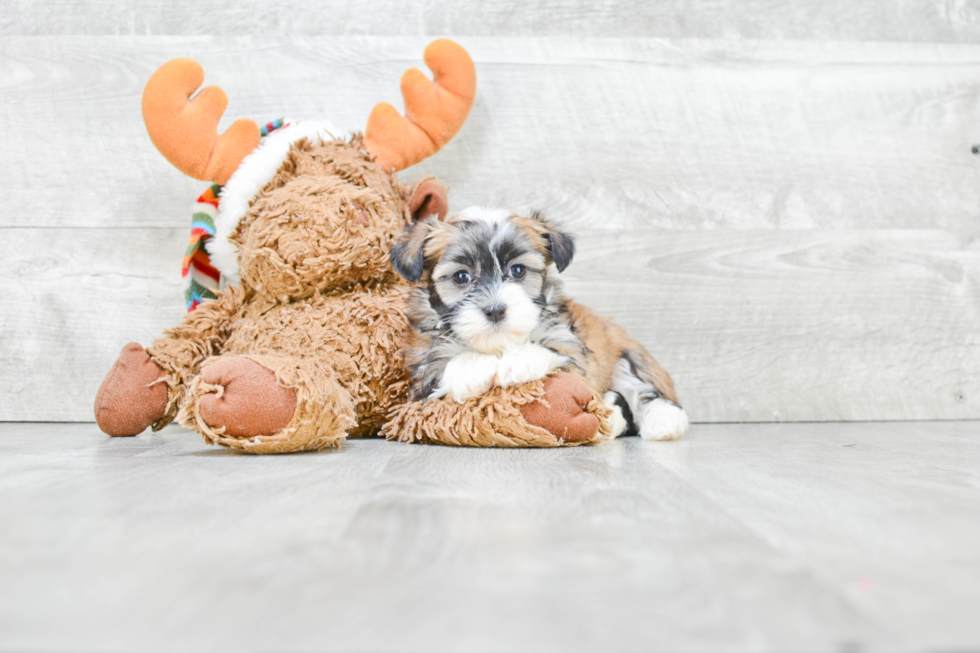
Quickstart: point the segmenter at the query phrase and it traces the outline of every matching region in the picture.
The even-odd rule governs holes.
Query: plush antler
[[[161,66],[149,79],[143,92],[142,107],[145,125],[153,143],[169,162],[182,172],[197,179],[225,184],[244,158],[259,145],[260,131],[254,120],[237,120],[220,137],[217,133],[217,125],[227,105],[227,96],[220,88],[213,86],[206,87],[192,101],[190,97],[203,83],[204,72],[200,64],[188,59],[175,59]]]
[[[418,69],[412,68],[405,72],[401,81],[406,117],[402,117],[393,106],[387,103],[377,104],[369,117],[364,139],[366,147],[377,156],[377,162],[384,169],[401,170],[434,154],[456,134],[464,122],[473,104],[476,88],[475,66],[467,52],[459,45],[445,38],[430,43],[423,55],[424,62],[433,71],[434,83],[430,82]]]

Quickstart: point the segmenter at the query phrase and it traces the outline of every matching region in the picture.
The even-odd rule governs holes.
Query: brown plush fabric
[[[408,377],[400,356],[400,345],[408,324],[403,311],[408,285],[389,268],[390,244],[405,222],[407,194],[393,175],[378,170],[356,135],[350,142],[296,143],[276,176],[253,203],[234,236],[240,247],[242,285],[212,301],[206,301],[151,349],[167,373],[173,407],[182,404],[180,423],[201,433],[207,441],[257,453],[283,452],[335,446],[343,437],[377,434],[391,408],[406,398]],[[270,435],[266,406],[276,398],[238,403],[235,416],[210,410],[236,389],[210,367],[227,357],[247,358],[276,374],[276,392],[291,390],[297,405],[289,424]]]
[[[409,325],[403,311],[407,287],[400,283],[387,290],[366,290],[330,296],[318,296],[305,302],[281,304],[254,298],[236,324],[233,335],[227,341],[223,352],[233,354],[292,356],[332,370],[340,383],[349,393],[356,408],[358,425],[351,435],[359,436],[377,433],[389,409],[406,397],[409,378],[401,359],[399,344]]]
[[[541,426],[529,423],[523,413],[531,404],[546,409],[551,405],[546,385],[553,377],[509,389],[493,388],[487,393],[458,405],[451,397],[405,403],[392,410],[389,421],[381,433],[389,439],[407,442],[434,443],[457,446],[496,447],[552,447],[599,443],[608,433],[607,417],[609,412],[598,395],[593,393],[578,379],[571,383],[566,379],[550,385],[550,399],[557,404],[566,404],[562,409],[565,419],[547,416],[547,411],[539,412],[541,423],[549,424],[565,436],[558,436]],[[563,424],[583,417],[596,419],[596,428],[586,437],[587,426],[576,424],[566,432]],[[564,393],[572,388],[577,396],[583,386],[590,396],[582,406],[576,398],[570,402]],[[577,408],[578,415],[569,420],[576,412],[569,403]]]
[[[203,375],[195,378],[188,389],[186,402],[177,419],[183,426],[201,433],[206,442],[241,450],[248,453],[281,453],[312,450],[338,446],[356,422],[350,395],[339,383],[332,370],[313,361],[281,356],[254,355],[246,357],[273,372],[279,385],[295,392],[296,409],[287,426],[272,434],[247,437],[234,436],[221,427],[216,428],[205,420],[201,410],[201,400],[208,395],[223,393],[224,386],[205,383]],[[224,359],[216,356],[205,364],[204,371]],[[251,417],[250,413],[241,416],[246,425]]]
[[[241,284],[281,303],[306,299],[321,293],[334,293],[362,286],[399,282],[389,262],[390,243],[402,230],[403,197],[396,178],[379,170],[361,148],[360,138],[355,136],[350,144],[340,141],[313,144],[305,140],[295,144],[275,177],[253,203],[232,239],[239,243]],[[369,225],[364,227],[362,209],[366,211]]]
[[[130,343],[123,347],[119,357],[101,384],[95,399],[95,416],[97,424],[106,433],[112,436],[134,436],[164,417],[167,407],[168,393],[163,371],[148,355],[139,343]]]
[[[205,302],[194,311],[187,314],[177,327],[165,331],[163,337],[156,340],[147,351],[156,363],[164,370],[168,396],[165,415],[152,425],[154,430],[162,429],[174,419],[183,400],[186,389],[190,382],[198,373],[203,362],[212,355],[219,352],[231,331],[233,318],[242,307],[243,292],[236,288],[223,295],[218,299]]]

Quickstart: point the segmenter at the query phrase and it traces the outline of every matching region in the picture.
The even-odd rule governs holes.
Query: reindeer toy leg
[[[98,424],[110,435],[135,435],[150,426],[157,430],[175,419],[213,443],[254,453],[273,453],[334,447],[346,437],[377,434],[393,409],[407,402],[408,375],[401,357],[402,339],[408,328],[404,310],[408,286],[389,266],[390,247],[407,223],[449,210],[444,186],[430,178],[403,187],[394,172],[437,152],[461,127],[475,97],[475,68],[467,52],[453,42],[439,39],[427,48],[423,59],[434,72],[434,84],[413,68],[402,79],[406,118],[384,103],[373,110],[365,136],[339,140],[336,131],[322,123],[290,123],[261,138],[256,124],[239,120],[220,137],[215,130],[227,101],[220,89],[210,88],[189,99],[204,77],[199,65],[186,59],[169,62],[152,76],[143,95],[144,118],[154,144],[180,171],[222,185],[206,262],[220,272],[227,288],[204,302],[145,351],[135,343],[126,346],[98,392],[95,409]],[[492,428],[507,442],[544,446],[596,440],[603,408],[583,381],[573,378],[515,388],[497,398],[496,408],[461,405],[449,417],[463,437]]]

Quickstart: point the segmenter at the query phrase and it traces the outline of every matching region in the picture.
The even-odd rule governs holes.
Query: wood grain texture
[[[518,208],[543,207],[576,226],[615,229],[638,225],[682,229],[938,228],[975,229],[980,190],[972,144],[980,142],[980,45],[851,44],[672,42],[636,39],[480,39],[462,40],[476,61],[480,83],[475,108],[461,132],[439,155],[402,174],[406,179],[436,173],[451,186],[453,207],[492,203]],[[14,209],[0,213],[0,226],[184,226],[188,206],[202,186],[178,174],[152,147],[142,125],[139,101],[147,77],[163,62],[181,55],[201,60],[209,79],[226,89],[231,101],[222,128],[241,116],[267,121],[287,114],[296,119],[328,118],[342,129],[359,130],[377,101],[398,101],[397,79],[418,60],[427,39],[356,37],[339,39],[209,38],[16,38],[0,43],[0,117],[17,128],[0,155],[0,185]]]
[[[904,0],[900,2],[854,2],[850,0],[670,0],[640,3],[632,0],[585,0],[530,2],[500,0],[490,3],[476,3],[465,0],[364,0],[357,2],[334,0],[285,0],[274,4],[245,0],[231,4],[208,0],[140,0],[8,0],[0,17],[0,35],[223,35],[268,34],[281,36],[304,35],[398,35],[537,36],[790,39],[877,41],[975,42],[980,36],[980,6],[969,0]]]
[[[125,343],[136,340],[148,346],[166,327],[175,325],[184,314],[180,268],[187,237],[185,229],[142,229],[0,229],[0,259],[8,263],[0,272],[0,343],[0,419],[20,421],[46,418],[59,421],[92,421],[95,392]]]
[[[156,435],[110,439],[92,425],[0,424],[0,650],[427,651],[706,651],[977,650],[980,638],[976,621],[980,490],[980,422],[880,424],[701,425],[683,442],[652,443],[630,438],[593,447],[555,451],[466,450],[375,441],[349,442],[341,451],[279,457],[250,457],[204,445],[198,436],[172,427]]]
[[[696,421],[804,421],[975,418],[980,416],[980,331],[980,240],[935,230],[809,231],[680,232],[650,231],[590,235],[568,272],[570,292],[617,322],[647,347],[674,376],[682,402]]]
[[[655,353],[675,376],[685,402],[697,421],[980,418],[978,366],[980,161],[969,148],[980,141],[980,46],[973,44],[759,42],[460,37],[476,61],[481,85],[472,115],[457,138],[434,158],[402,173],[407,181],[431,172],[449,184],[452,209],[495,203],[522,212],[540,208],[579,235],[579,257],[568,272],[576,298],[612,316]],[[177,56],[194,56],[232,100],[222,126],[237,118],[326,118],[358,130],[376,101],[397,99],[397,78],[420,58],[424,37],[93,37],[8,37],[0,41],[0,117],[14,128],[0,153],[0,188],[8,202],[0,213],[0,255],[6,263],[0,300],[0,420],[91,420],[91,398],[121,346],[132,339],[146,344],[180,317],[179,261],[186,243],[190,204],[204,186],[179,174],[153,149],[142,127],[138,102],[143,84],[156,65]]]

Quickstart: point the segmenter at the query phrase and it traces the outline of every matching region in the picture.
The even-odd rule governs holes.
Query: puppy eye
[[[524,266],[518,264],[511,267],[510,270],[510,276],[514,279],[518,280],[523,279],[526,273],[526,270]]]
[[[455,283],[460,286],[468,284],[471,280],[471,276],[467,271],[460,270],[455,273],[452,278]]]

